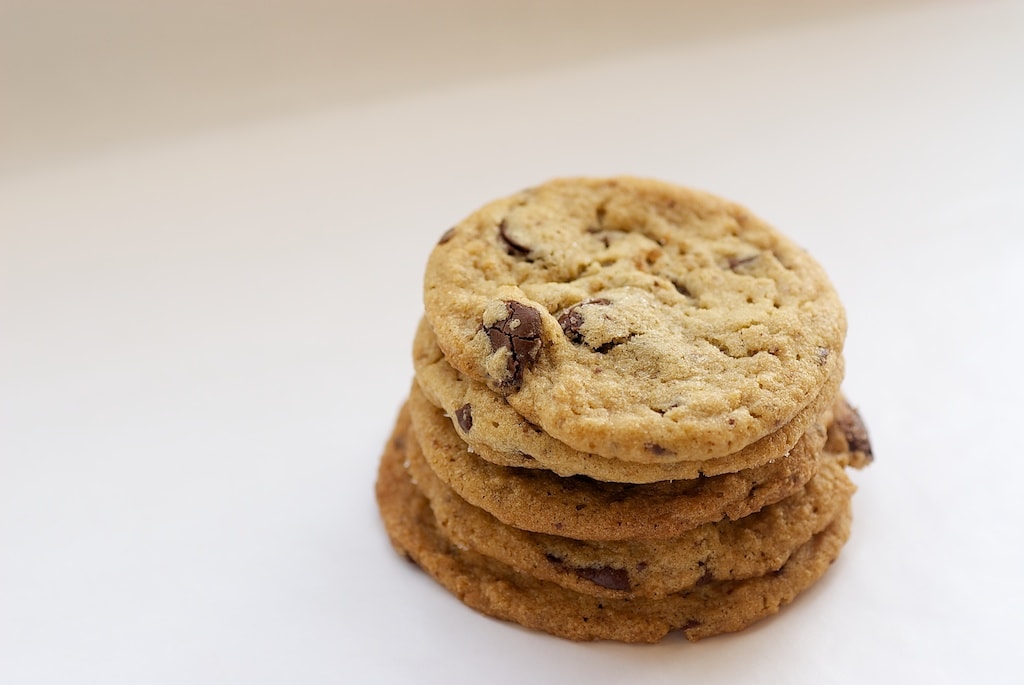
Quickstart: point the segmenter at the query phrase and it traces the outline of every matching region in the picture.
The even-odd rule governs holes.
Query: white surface
[[[786,27],[444,89],[158,142],[8,177],[0,189],[0,683],[468,683],[577,682],[710,683],[1019,682],[1017,644],[1024,638],[1020,490],[1024,467],[1015,429],[1024,406],[1024,375],[1017,359],[1022,335],[1024,224],[1024,13],[1020,3],[949,3]],[[878,461],[857,480],[854,536],[825,580],[777,617],[740,634],[691,645],[675,638],[653,647],[568,643],[476,615],[391,552],[371,496],[377,458],[411,378],[410,341],[420,308],[420,278],[427,253],[441,232],[482,202],[556,174],[645,174],[702,187],[743,202],[805,245],[830,271],[850,313],[847,390],[869,421]]]

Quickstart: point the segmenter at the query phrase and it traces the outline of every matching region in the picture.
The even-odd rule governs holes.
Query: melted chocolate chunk
[[[470,404],[466,403],[457,409],[455,413],[457,421],[463,432],[468,432],[471,430],[473,423],[472,409]]]
[[[607,353],[622,343],[617,341],[612,341],[595,348],[593,348],[595,352],[602,354],[606,354]]]
[[[583,323],[583,318],[582,314],[579,310],[579,305],[574,305],[559,316],[558,321],[564,333],[569,340],[576,344],[581,344],[584,342],[583,337],[579,330]]]
[[[562,572],[573,572],[578,577],[605,588],[615,590],[629,591],[631,587],[628,571],[624,569],[620,569],[609,567],[573,567],[566,565],[564,559],[551,553],[546,553],[545,557],[547,561],[556,567]]]
[[[510,237],[507,232],[507,223],[505,219],[501,219],[498,227],[500,236],[506,244],[507,251],[510,256],[523,257],[529,254],[530,248],[517,242]]]
[[[631,589],[628,572],[624,569],[618,569],[610,567],[601,567],[597,568],[578,568],[574,569],[577,576],[604,588],[615,590],[629,591]]]
[[[569,340],[576,344],[583,344],[585,341],[580,329],[584,321],[583,315],[580,309],[583,305],[610,305],[612,301],[602,298],[586,300],[568,308],[559,316],[558,321],[564,333]],[[600,352],[606,352],[618,343],[607,343],[594,350]]]
[[[848,410],[837,414],[834,420],[837,426],[842,431],[851,452],[862,452],[868,462],[873,461],[872,449],[868,433],[865,425],[857,410],[851,407],[847,407]]]
[[[501,387],[518,390],[522,383],[524,371],[535,363],[543,344],[541,315],[537,310],[515,301],[505,301],[507,317],[483,328],[488,336],[492,350],[496,352],[503,348],[509,351],[506,366],[507,376],[501,380]]]

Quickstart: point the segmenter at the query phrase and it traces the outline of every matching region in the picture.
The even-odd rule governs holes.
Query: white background
[[[399,1],[345,26],[359,50],[315,61],[319,81],[282,56],[300,54],[272,42],[178,44],[147,23],[152,39],[108,43],[124,53],[69,51],[86,24],[24,13],[64,42],[9,42],[4,74],[10,99],[0,194],[0,683],[684,683],[1020,682],[1019,643],[1024,638],[1024,451],[1016,434],[1024,412],[1024,6],[1020,2],[726,3],[718,8],[640,2],[637,15],[601,3],[601,22],[582,3],[556,2],[549,18],[540,5],[502,3],[461,16],[459,2],[420,32]],[[824,264],[849,309],[846,391],[872,430],[877,463],[858,474],[853,537],[830,573],[782,614],[737,635],[691,645],[676,637],[656,646],[574,644],[475,615],[390,549],[372,501],[377,459],[411,379],[410,347],[427,253],[443,231],[483,202],[559,174],[642,174],[697,186],[740,201],[796,239]],[[262,44],[278,45],[281,70],[243,64]],[[193,80],[146,68],[172,63],[176,45]],[[296,86],[286,106],[266,107],[294,68]],[[248,80],[218,68],[229,53]],[[133,65],[134,82],[102,65]],[[331,46],[327,27],[310,34]]]

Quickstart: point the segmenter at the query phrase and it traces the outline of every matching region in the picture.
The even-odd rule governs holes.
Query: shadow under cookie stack
[[[824,271],[803,250],[739,206],[700,192],[647,179],[617,178],[556,180],[489,204],[443,235],[427,262],[424,315],[414,341],[415,381],[382,457],[377,485],[377,500],[392,545],[468,605],[489,615],[573,640],[657,641],[673,630],[693,640],[738,630],[777,611],[825,574],[849,536],[853,487],[844,469],[865,466],[873,457],[863,422],[840,394],[846,317]]]

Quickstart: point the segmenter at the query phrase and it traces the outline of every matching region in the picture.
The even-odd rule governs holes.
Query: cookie
[[[828,526],[844,509],[854,489],[838,458],[826,458],[817,473],[800,491],[739,520],[704,524],[671,539],[594,542],[528,532],[502,523],[488,513],[467,503],[433,473],[411,441],[406,451],[406,466],[415,483],[428,500],[442,533],[456,546],[474,551],[501,562],[517,572],[579,592],[607,598],[664,597],[707,582],[751,578],[779,569],[797,548]]]
[[[848,465],[857,468],[864,468],[872,462],[874,457],[867,429],[858,411],[852,407],[844,399],[834,405],[833,410],[832,422],[828,425],[826,448],[836,453],[842,453],[848,455]]]
[[[838,357],[838,366],[813,401],[789,422],[770,434],[734,454],[703,462],[667,462],[650,464],[624,461],[581,452],[552,437],[517,413],[502,395],[493,392],[482,383],[465,377],[446,362],[427,323],[424,318],[419,325],[414,343],[414,363],[418,385],[430,402],[443,409],[474,453],[486,460],[499,465],[548,469],[561,476],[583,475],[599,480],[618,482],[641,483],[719,475],[765,464],[790,451],[807,429],[834,400],[843,376],[842,358]]]
[[[806,252],[743,208],[706,194],[647,179],[559,179],[489,204],[446,233],[429,257],[424,282],[425,314],[447,361],[462,373],[500,393],[522,417],[578,451],[644,463],[703,461],[733,454],[786,425],[815,398],[838,367],[845,334],[845,312],[823,270]]]
[[[832,524],[796,550],[779,570],[746,580],[709,582],[682,593],[656,600],[642,598],[629,600],[599,598],[565,589],[555,584],[518,573],[503,564],[471,550],[462,550],[444,536],[424,495],[416,488],[404,465],[404,448],[412,444],[407,433],[409,422],[407,414],[400,418],[382,458],[375,490],[382,519],[393,546],[469,606],[485,614],[573,640],[609,639],[630,642],[656,642],[675,629],[692,641],[743,628],[778,611],[823,575],[838,555],[849,534],[849,509],[842,513]]]
[[[609,483],[580,476],[562,478],[547,470],[497,466],[472,454],[441,411],[429,403],[414,383],[407,401],[418,440],[408,448],[421,451],[433,471],[464,499],[507,524],[529,531],[589,540],[668,539],[703,524],[727,518],[736,520],[798,491],[814,475],[826,436],[826,428],[815,423],[790,451],[767,465],[729,474],[703,478],[642,484]]]
[[[489,204],[444,234],[429,258],[424,281],[424,315],[414,343],[415,380],[381,461],[375,494],[392,545],[467,604],[486,614],[575,640],[657,641],[673,630],[692,640],[736,630],[775,612],[818,579],[835,559],[849,534],[853,486],[844,468],[865,466],[874,456],[861,416],[838,394],[844,371],[845,313],[824,272],[805,252],[743,208],[710,195],[642,178],[556,180]]]

